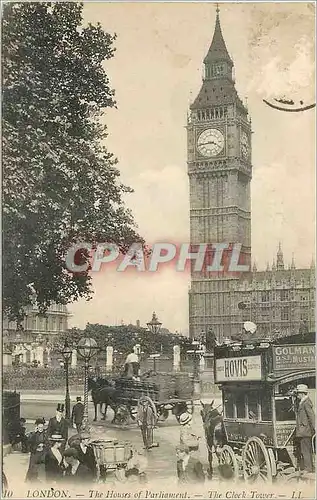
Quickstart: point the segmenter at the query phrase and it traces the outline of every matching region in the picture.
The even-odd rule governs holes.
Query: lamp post
[[[154,335],[158,333],[159,333],[162,323],[159,321],[157,316],[155,312],[153,312],[152,318],[150,322],[147,323],[147,325],[152,334]]]
[[[65,340],[64,346],[61,352],[62,355],[64,360],[65,378],[66,385],[65,400],[65,416],[66,420],[70,420],[70,404],[69,383],[69,364],[72,354],[72,349],[68,344],[67,340]]]
[[[151,353],[150,358],[153,359],[153,367],[155,373],[156,371],[156,359],[160,357],[162,355],[158,354],[152,354]]]
[[[91,338],[82,338],[78,343],[77,349],[78,353],[84,360],[84,413],[82,427],[84,429],[86,429],[88,425],[88,378],[89,362],[92,357],[97,354],[98,346],[95,340]]]
[[[193,349],[187,351],[188,354],[193,354],[194,359],[193,360],[193,372],[194,390],[194,394],[197,396],[201,395],[200,394],[200,382],[199,365],[198,367],[199,360],[201,356],[204,352],[199,341],[193,339],[192,344]]]

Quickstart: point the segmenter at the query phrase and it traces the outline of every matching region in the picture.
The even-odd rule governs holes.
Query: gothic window
[[[262,291],[261,296],[261,301],[264,302],[269,302],[270,298],[270,296],[269,291]]]
[[[269,320],[270,316],[270,308],[268,307],[264,307],[262,310],[262,320],[267,321]]]
[[[281,314],[281,320],[289,320],[289,308],[286,308],[286,307],[282,309]]]
[[[281,290],[281,301],[288,301],[289,299],[289,290]]]

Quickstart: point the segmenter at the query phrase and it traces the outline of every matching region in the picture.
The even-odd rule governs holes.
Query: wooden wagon
[[[171,411],[177,419],[180,414],[186,411],[193,413],[193,402],[192,398],[193,390],[193,384],[191,379],[188,374],[180,373],[154,373],[146,379],[138,381],[125,378],[118,378],[114,381],[120,395],[118,399],[119,404],[129,409],[126,413],[127,417],[133,411],[137,412],[141,401],[146,397],[149,404],[152,408],[157,421],[163,421],[167,419]]]
[[[112,474],[121,469],[125,469],[131,456],[132,444],[127,441],[120,441],[111,439],[113,440],[95,440],[90,443],[90,445],[93,449],[97,468],[97,481],[104,481]]]
[[[216,451],[220,464],[219,471],[231,469],[231,478],[236,479],[241,476],[250,483],[256,480],[270,481],[282,477],[288,480],[299,477],[298,455],[294,430],[296,425],[292,392],[298,383],[305,383],[313,392],[315,387],[315,344],[281,344],[260,340],[258,341],[233,343],[216,347],[214,369],[215,383],[219,385],[222,391],[223,416],[222,431],[223,438]]]

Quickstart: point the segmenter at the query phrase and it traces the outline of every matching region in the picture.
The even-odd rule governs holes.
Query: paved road
[[[159,443],[159,448],[155,448],[147,452],[148,464],[148,472],[149,480],[161,480],[168,483],[176,481],[176,468],[175,447],[179,442],[179,425],[172,414],[165,422],[159,423],[158,427],[155,431],[155,438]],[[110,409],[106,422],[100,421],[92,424],[91,432],[93,437],[111,438],[115,438],[121,441],[129,441],[139,449],[143,449],[143,444],[140,431],[135,424],[130,425],[125,428],[121,428],[111,425],[112,414]],[[8,478],[9,484],[13,484],[18,476],[21,480],[25,477],[28,465],[29,455],[18,452],[14,452],[4,458],[4,469]],[[32,419],[36,416],[43,416],[47,418],[54,414],[55,402],[45,402],[41,405],[35,401],[23,401],[22,406],[21,415],[28,419],[28,430],[32,430],[33,424]],[[206,463],[207,453],[204,442],[202,425],[198,407],[194,410],[193,427],[198,436],[202,436],[199,454],[203,462]],[[89,414],[93,418],[93,409],[90,403]],[[70,429],[70,434],[74,433],[73,429]]]

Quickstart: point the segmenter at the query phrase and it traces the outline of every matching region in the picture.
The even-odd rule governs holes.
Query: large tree
[[[76,2],[27,3],[8,3],[3,6],[2,28],[3,116],[3,303],[5,312],[12,320],[20,320],[24,314],[24,308],[35,300],[43,314],[52,302],[66,304],[82,297],[91,297],[90,273],[70,274],[65,267],[65,252],[73,242],[115,242],[124,252],[135,241],[143,241],[136,233],[132,214],[124,207],[123,194],[132,190],[121,184],[115,158],[105,147],[106,128],[101,119],[105,109],[115,107],[114,95],[103,63],[114,56],[114,36],[103,31],[100,24],[83,26],[82,5]],[[87,252],[80,255],[80,261],[88,259]],[[30,294],[30,283],[35,291],[35,297]]]

